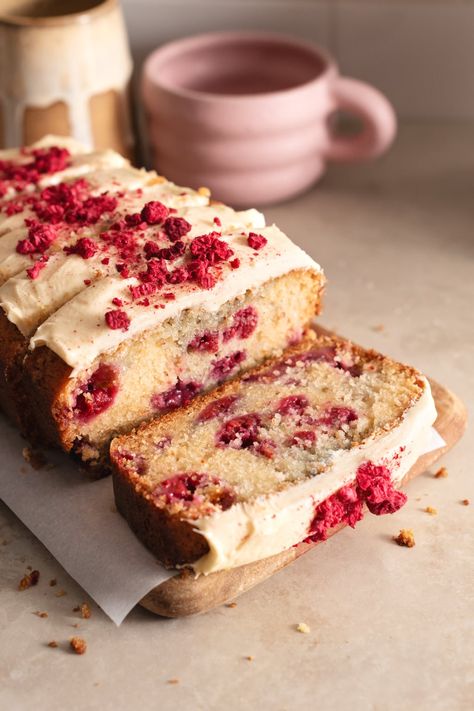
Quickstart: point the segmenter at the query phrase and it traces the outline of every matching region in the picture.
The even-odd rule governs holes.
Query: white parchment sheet
[[[120,515],[115,511],[111,477],[94,482],[86,479],[77,466],[61,453],[48,453],[48,460],[53,464],[36,471],[24,461],[22,451],[26,443],[14,429],[0,415],[0,497],[114,622],[119,625],[139,600],[153,588],[173,576],[174,572],[165,570],[136,538]],[[443,447],[444,441],[434,429],[426,452]]]

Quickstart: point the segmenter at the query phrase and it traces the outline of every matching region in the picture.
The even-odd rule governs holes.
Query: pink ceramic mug
[[[396,119],[392,106],[380,92],[363,82],[340,76],[336,64],[325,52],[306,42],[275,34],[239,31],[214,33],[173,41],[149,55],[143,70],[142,94],[148,119],[150,144],[156,169],[176,182],[196,187],[204,185],[210,188],[215,198],[234,205],[267,204],[289,198],[309,188],[323,174],[327,160],[350,161],[377,157],[389,147],[396,133]],[[340,109],[361,118],[362,130],[356,136],[342,137],[331,130],[330,118]]]

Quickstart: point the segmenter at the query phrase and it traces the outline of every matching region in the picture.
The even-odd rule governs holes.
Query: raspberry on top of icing
[[[43,174],[52,174],[65,169],[70,164],[70,152],[65,148],[57,146],[52,146],[48,148],[32,149],[23,149],[22,156],[31,159],[22,161],[8,160],[0,160],[0,184],[2,192],[6,191],[4,183],[8,181],[14,184],[15,189],[22,190],[27,184],[34,184],[38,182]]]
[[[35,220],[26,221],[28,228],[28,234],[27,238],[18,241],[16,247],[16,251],[20,254],[24,255],[37,253],[42,254],[53,244],[57,237],[57,229],[52,225],[44,225]]]

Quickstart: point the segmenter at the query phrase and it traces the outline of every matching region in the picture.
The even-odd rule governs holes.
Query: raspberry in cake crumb
[[[85,653],[87,649],[87,645],[85,640],[83,638],[75,636],[70,639],[70,647],[72,651],[76,654],[81,655]]]
[[[198,421],[203,422],[210,420],[221,415],[227,414],[234,404],[239,399],[235,394],[230,396],[225,396],[216,400],[211,401],[198,415]]]
[[[235,500],[235,495],[231,488],[218,477],[196,472],[177,474],[163,481],[153,490],[152,494],[155,499],[161,501],[167,505],[175,503],[188,507],[205,505],[209,503],[225,511],[232,506]]]
[[[216,353],[219,348],[219,335],[217,331],[212,332],[210,331],[206,331],[196,335],[188,345],[187,350],[191,352],[195,351],[199,351],[211,353]]]
[[[401,529],[398,535],[393,537],[393,539],[398,545],[410,548],[415,546],[415,541],[413,531],[410,529]]]
[[[236,449],[245,449],[250,447],[259,441],[259,430],[261,423],[261,417],[255,413],[248,413],[250,414],[241,415],[228,420],[221,426],[216,434],[216,443],[218,447],[229,446]]]
[[[233,338],[246,339],[250,337],[257,327],[258,321],[258,314],[256,309],[252,306],[248,306],[236,312],[233,317],[233,322],[231,326],[223,332],[223,338],[224,342],[227,342]]]
[[[20,581],[18,587],[19,591],[23,591],[29,588],[38,584],[40,576],[39,570],[33,570],[29,573],[24,575]]]
[[[168,208],[165,205],[158,201],[150,201],[143,207],[140,214],[143,221],[150,225],[152,225],[164,222],[168,216],[169,212]]]
[[[310,404],[308,399],[303,393],[298,395],[291,395],[281,399],[276,409],[277,413],[283,416],[288,415],[292,416],[302,414],[309,405]]]
[[[295,446],[306,449],[310,449],[316,441],[316,432],[309,430],[301,430],[295,432],[288,442],[288,446]]]
[[[248,244],[252,249],[259,250],[266,245],[268,240],[263,235],[250,232],[247,239]]]
[[[318,419],[317,424],[336,428],[340,429],[344,425],[358,420],[358,415],[352,408],[340,406],[330,406],[320,418]]]
[[[246,351],[237,351],[213,362],[211,368],[211,377],[214,379],[219,381],[225,378],[241,364],[246,358]]]
[[[91,376],[88,381],[79,387],[75,402],[73,409],[74,414],[83,422],[87,422],[103,412],[111,406],[114,401],[118,391],[118,374],[116,368],[107,364],[101,364],[98,368]]]
[[[128,331],[130,324],[130,319],[126,312],[119,309],[114,309],[116,310],[111,310],[105,313],[105,320],[108,327],[112,330],[117,330]]]
[[[202,384],[195,381],[190,381],[186,382],[178,379],[177,383],[167,391],[154,395],[151,401],[152,406],[155,410],[164,411],[168,411],[188,404],[193,398],[202,388]]]

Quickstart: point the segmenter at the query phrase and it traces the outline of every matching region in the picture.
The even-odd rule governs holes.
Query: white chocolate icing
[[[361,445],[348,450],[336,450],[328,469],[322,474],[290,486],[278,493],[259,497],[250,503],[237,503],[230,508],[194,522],[194,528],[206,539],[210,551],[192,565],[196,574],[205,574],[242,565],[274,555],[290,548],[305,539],[314,516],[315,507],[344,486],[354,481],[357,468],[365,461],[370,460],[376,463],[389,460],[397,453],[398,466],[392,470],[392,479],[397,486],[424,450],[437,414],[428,382],[423,378],[425,389],[421,396],[406,412],[400,424],[383,435],[375,435],[369,438]]]

